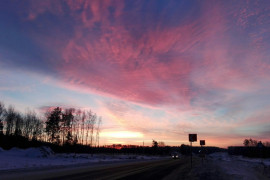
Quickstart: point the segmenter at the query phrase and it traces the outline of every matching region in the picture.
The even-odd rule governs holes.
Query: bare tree
[[[31,139],[32,138],[34,129],[37,123],[35,122],[39,121],[37,117],[35,112],[29,110],[24,117],[23,132],[22,131],[23,136],[29,139]]]
[[[62,125],[63,141],[63,145],[64,143],[68,144],[71,144],[73,139],[72,134],[72,124],[74,117],[73,113],[74,113],[75,110],[71,108],[69,109],[67,109],[64,111],[62,121],[63,121]]]
[[[250,144],[249,142],[250,146],[257,146],[258,142],[257,140],[254,140],[250,138],[250,140],[249,138]]]
[[[96,122],[96,115],[92,113],[92,111],[90,110],[86,112],[86,138],[87,144],[88,142],[90,146],[93,146],[94,136],[93,136],[95,124]],[[89,133],[90,135],[90,143],[89,140]]]
[[[249,146],[249,139],[245,139],[243,142],[244,146],[247,146],[245,147]]]
[[[90,124],[90,120],[92,117],[92,112],[91,111],[87,111],[86,114],[86,145],[88,144],[88,140],[90,128],[89,122]]]
[[[165,143],[163,141],[159,141],[158,144],[159,147],[165,147]]]
[[[95,114],[93,115],[92,116],[89,123],[90,131],[90,146],[92,147],[93,146],[94,138],[94,130],[97,119],[97,115]]]
[[[99,118],[96,128],[96,141],[95,146],[99,147],[99,140],[100,128],[102,121],[102,117],[99,117]]]
[[[258,142],[259,141],[249,138],[251,139],[245,139],[243,142],[244,145],[247,146],[257,146]]]
[[[85,125],[86,113],[87,112],[83,111],[81,113],[81,131],[80,129],[81,133],[81,143],[83,146],[84,142],[84,136],[85,130],[84,132],[85,128]]]
[[[0,103],[0,135],[3,135],[4,125],[4,120],[6,111],[3,103],[1,101]]]
[[[6,119],[6,135],[12,135],[14,132],[15,123],[16,117],[16,113],[13,107],[11,106],[10,105],[7,111],[5,121]]]
[[[73,143],[78,144],[76,143],[80,143],[80,138],[79,134],[80,135],[79,131],[80,125],[80,121],[81,117],[80,119],[81,114],[81,110],[79,109],[75,111],[75,115],[74,120],[72,124],[73,128],[73,136],[74,138]]]
[[[45,114],[46,118],[45,122],[41,121],[41,120],[34,111],[28,110],[25,114],[21,114],[15,111],[15,109],[11,106],[7,109],[5,109],[4,104],[0,102],[0,134],[13,135],[26,137],[28,139],[37,140],[41,140],[63,145],[66,144],[75,144],[79,143],[83,145],[88,145],[92,147],[99,145],[99,140],[100,126],[102,121],[101,116],[99,119],[91,110],[87,111],[83,111],[79,109],[72,108],[63,110],[58,107],[50,111]]]
[[[23,119],[21,115],[19,113],[15,113],[15,125],[14,130],[15,128],[14,135],[17,136],[21,136],[22,134]]]
[[[31,123],[33,123],[32,136],[32,140],[37,140],[39,136],[40,139],[41,138],[43,131],[44,126],[42,125],[44,125],[42,121],[36,116],[33,120],[35,120]]]
[[[263,146],[270,147],[270,142],[268,141],[267,141],[263,143],[265,145]]]

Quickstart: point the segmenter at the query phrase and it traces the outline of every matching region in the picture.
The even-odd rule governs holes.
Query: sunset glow
[[[117,131],[115,132],[107,132],[101,133],[101,137],[110,138],[124,138],[122,139],[131,138],[142,138],[143,136],[143,134],[138,132],[122,131]]]
[[[164,142],[168,145],[188,144],[188,133],[198,133],[198,139],[205,139],[207,145],[226,147],[230,145],[242,145],[243,139],[248,138],[270,141],[270,1],[228,0],[224,1],[156,0],[93,0],[89,1],[51,0],[42,1],[30,0],[7,1],[3,0],[0,4],[0,101],[13,105],[22,112],[29,108],[44,116],[44,109],[58,106],[91,109],[102,117],[100,145],[118,142],[132,144],[151,143],[152,139]]]

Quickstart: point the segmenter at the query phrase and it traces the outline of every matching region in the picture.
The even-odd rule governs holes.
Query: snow
[[[33,148],[23,149],[13,148],[9,150],[4,150],[0,147],[0,170],[18,169],[25,168],[34,168],[32,167],[38,168],[52,166],[56,166],[60,165],[61,166],[79,164],[91,163],[106,162],[116,162],[132,160],[136,161],[137,160],[152,160],[162,158],[158,156],[153,156],[131,155],[122,155],[94,154],[92,157],[91,154],[65,154],[67,153],[58,154],[54,153],[49,147],[40,147],[38,148]]]
[[[213,162],[216,168],[217,168],[222,172],[226,174],[230,177],[234,177],[236,179],[266,179],[270,178],[270,170],[269,172],[270,165],[270,159],[253,158],[249,158],[247,157],[230,155],[227,153],[222,152],[220,153],[215,153],[211,154],[208,156],[209,160]]]
[[[263,163],[267,166],[270,166],[270,158],[265,159],[259,158],[250,158],[242,156],[229,155],[228,153],[222,152],[217,152],[219,153],[214,153],[209,155],[209,157],[215,160],[230,161],[240,161],[252,163]]]

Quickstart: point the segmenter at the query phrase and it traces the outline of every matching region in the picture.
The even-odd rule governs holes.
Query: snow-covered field
[[[89,164],[93,163],[104,162],[116,162],[134,160],[134,161],[139,160],[146,160],[157,159],[161,157],[155,156],[151,156],[129,155],[114,155],[98,154],[94,154],[92,157],[91,154],[55,154],[50,148],[46,147],[41,147],[39,148],[33,148],[23,149],[13,148],[9,150],[4,150],[0,147],[0,170],[16,169],[25,168],[38,168],[52,166],[59,166],[72,165],[89,163]]]

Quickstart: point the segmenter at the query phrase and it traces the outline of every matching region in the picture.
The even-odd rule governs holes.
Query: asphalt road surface
[[[129,179],[127,180],[138,179],[142,180],[145,179],[156,179],[154,180],[163,179],[171,179],[169,180],[178,179],[186,179],[187,175],[190,171],[190,160],[188,157],[184,157],[180,159],[166,159],[153,161],[141,162],[131,162],[119,164],[110,164],[99,166],[85,166],[74,168],[58,168],[54,170],[50,169],[30,171],[12,171],[1,174],[0,180],[9,179],[49,179],[61,180],[66,179],[73,180],[96,179],[110,179],[108,180],[117,179]]]

